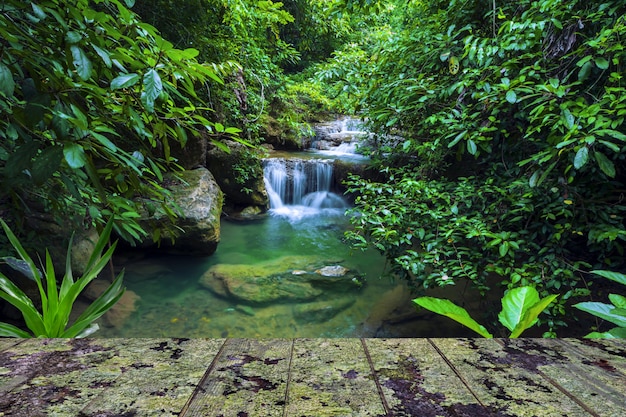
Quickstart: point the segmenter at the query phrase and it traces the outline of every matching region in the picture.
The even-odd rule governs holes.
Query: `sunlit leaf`
[[[69,143],[64,146],[63,153],[66,161],[70,167],[76,169],[81,168],[85,165],[87,161],[85,153],[83,147],[78,144],[74,143]]]
[[[146,71],[143,77],[143,90],[141,96],[142,101],[146,107],[149,112],[154,112],[154,103],[161,93],[163,87],[161,79],[157,71],[151,68]]]
[[[414,303],[426,309],[449,318],[467,327],[485,338],[491,338],[494,336],[488,332],[486,328],[475,321],[464,308],[460,307],[448,300],[429,297],[420,297],[413,300]]]
[[[517,102],[517,95],[514,90],[509,90],[506,94],[506,99],[509,103],[514,104]]]
[[[574,166],[577,170],[581,168],[587,163],[588,159],[588,155],[589,151],[587,147],[583,145],[577,152],[574,159]]]
[[[502,310],[498,316],[500,322],[511,331],[518,325],[526,311],[540,300],[539,295],[536,289],[532,287],[522,287],[509,290],[502,299]]]

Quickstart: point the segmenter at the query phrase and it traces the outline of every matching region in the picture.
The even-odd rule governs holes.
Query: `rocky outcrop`
[[[225,211],[228,215],[243,213],[244,217],[254,212],[254,217],[267,209],[269,201],[263,178],[262,162],[258,150],[250,149],[235,141],[224,141],[231,152],[226,152],[220,148],[212,147],[207,154],[207,167],[213,174],[217,183],[226,197]]]
[[[173,227],[168,216],[160,209],[156,209],[150,217],[146,213],[139,223],[145,230],[163,230],[159,249],[174,253],[197,255],[210,255],[214,253],[220,240],[220,219],[223,201],[223,194],[211,173],[205,168],[185,171],[178,174],[178,178],[168,177],[166,184],[171,193],[170,199],[180,208],[180,214],[175,220]],[[142,247],[157,247],[156,243],[149,238],[142,242]]]
[[[211,267],[200,279],[200,284],[220,296],[233,299],[240,303],[259,304],[274,302],[290,302],[313,301],[322,295],[329,288],[349,290],[358,290],[362,284],[356,276],[348,273],[348,269],[339,265],[323,266],[319,258],[304,256],[287,256],[253,265],[243,264],[218,264]],[[327,273],[333,272],[328,275],[322,275],[322,272]]]

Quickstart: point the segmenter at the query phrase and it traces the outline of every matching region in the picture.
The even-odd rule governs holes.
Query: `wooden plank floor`
[[[626,341],[557,339],[238,339],[0,339],[0,416],[33,417],[46,416],[113,417],[174,416],[293,417],[354,416],[422,416],[426,417],[465,416],[587,416],[626,417]]]

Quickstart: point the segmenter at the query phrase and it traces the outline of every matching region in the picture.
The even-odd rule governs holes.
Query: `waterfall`
[[[333,161],[317,159],[308,160],[273,158],[264,161],[264,180],[270,200],[270,214],[286,216],[292,220],[298,220],[303,217],[319,214],[322,211],[343,213],[348,205],[342,197],[332,191],[333,169]]]
[[[370,137],[369,133],[364,131],[363,122],[357,119],[349,118],[344,118],[335,121],[316,124],[314,128],[316,135],[311,145],[312,151],[321,155],[337,158],[352,160],[357,160],[365,158],[356,152],[359,144]]]

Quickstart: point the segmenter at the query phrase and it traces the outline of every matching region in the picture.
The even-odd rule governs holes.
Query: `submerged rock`
[[[327,290],[338,289],[345,290],[347,286],[356,289],[360,288],[347,276],[324,276],[315,272],[321,263],[316,257],[302,256],[288,256],[252,265],[248,264],[220,264],[212,266],[200,279],[200,285],[223,297],[236,299],[241,302],[261,304],[279,301],[284,302],[314,300]],[[348,272],[347,268],[335,265],[325,272]]]

